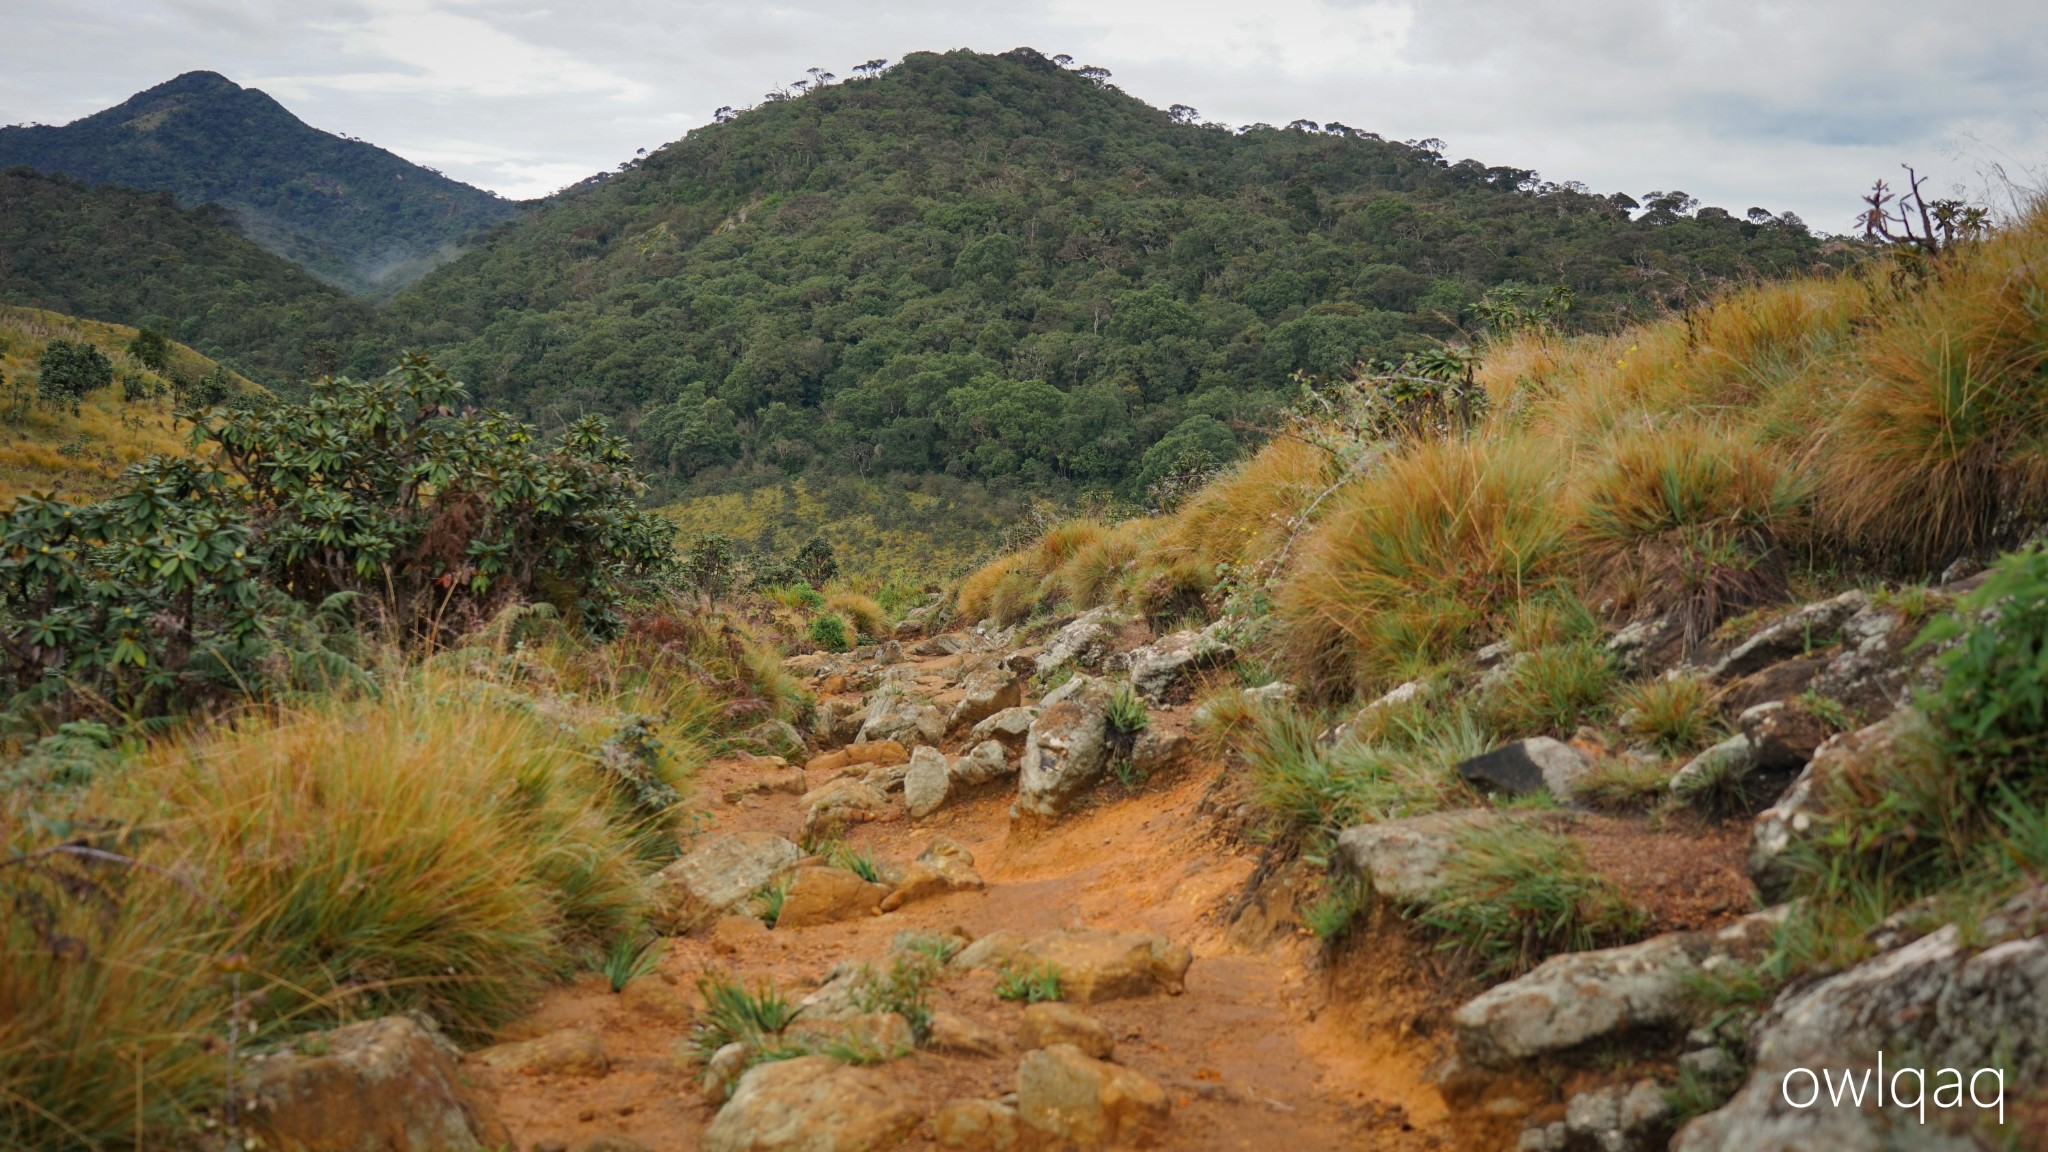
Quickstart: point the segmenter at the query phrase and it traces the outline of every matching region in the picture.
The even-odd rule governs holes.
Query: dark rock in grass
[[[1459,763],[1455,768],[1462,779],[1484,789],[1516,796],[1528,796],[1547,791],[1562,801],[1570,798],[1578,781],[1591,767],[1589,759],[1569,745],[1546,736],[1516,741]]]

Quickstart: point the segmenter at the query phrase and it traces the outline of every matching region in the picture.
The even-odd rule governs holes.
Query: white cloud
[[[1937,7],[1915,0],[1199,0],[608,0],[298,0],[290,7],[249,0],[71,0],[9,17],[0,46],[0,121],[73,119],[186,69],[208,67],[272,91],[312,124],[366,138],[478,184],[521,196],[556,187],[673,139],[722,104],[746,105],[815,64],[845,75],[854,62],[918,50],[1039,48],[1112,69],[1118,86],[1158,106],[1181,101],[1227,123],[1338,120],[1395,138],[1444,137],[1454,153],[1633,194],[1678,186],[1721,206],[1796,210],[1820,227],[1846,228],[1861,188],[1907,161],[1935,171],[1943,185],[1973,178],[1978,158],[2004,157],[2017,169],[2048,159],[2048,7],[2035,0],[1968,0]],[[1972,137],[1970,156],[1944,156]]]

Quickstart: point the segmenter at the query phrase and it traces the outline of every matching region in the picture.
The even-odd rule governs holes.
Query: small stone
[[[1161,1086],[1134,1070],[1091,1058],[1072,1045],[1060,1044],[1026,1053],[1018,1068],[1018,1115],[1023,1124],[1052,1139],[1068,1142],[1084,1150],[1137,1143],[1162,1128],[1170,1116],[1170,1102]]]
[[[721,1046],[706,1064],[699,1082],[703,1096],[711,1103],[724,1103],[731,1087],[743,1072],[752,1051],[751,1046],[740,1040]]]
[[[759,1064],[741,1077],[730,1098],[702,1134],[702,1152],[876,1152],[898,1145],[918,1127],[922,1116],[893,1096],[882,1073],[875,1069],[845,1066],[828,1056],[808,1056]]]
[[[851,824],[868,822],[887,816],[893,810],[888,797],[881,787],[865,781],[842,778],[806,794],[797,801],[804,814],[802,832],[805,839],[810,840],[842,829]]]
[[[985,882],[974,869],[972,855],[964,846],[947,837],[937,837],[904,872],[901,879],[880,905],[881,912],[891,912],[911,902],[958,890],[984,888]]]
[[[928,1046],[936,1050],[983,1056],[996,1056],[1001,1054],[1005,1046],[999,1034],[955,1013],[938,1010],[931,1015],[927,1040]]]
[[[1121,933],[1098,929],[1067,929],[1031,941],[1011,957],[1012,964],[1033,970],[1048,966],[1059,973],[1061,998],[1072,1003],[1087,1004],[1112,999],[1147,996],[1160,991],[1179,995],[1192,958],[1188,950],[1150,932]]]
[[[469,1054],[467,1059],[502,1072],[534,1075],[538,1074],[602,1076],[609,1071],[609,1062],[602,1040],[595,1032],[571,1028],[530,1040],[493,1046]]]
[[[267,1148],[294,1148],[317,1152],[348,1152],[365,1147],[387,1152],[435,1152],[508,1148],[515,1145],[487,1095],[472,1088],[444,1043],[410,1017],[393,1016],[352,1024],[323,1033],[320,1055],[290,1054],[259,1063],[240,1086],[246,1132]]]
[[[1005,709],[977,723],[970,732],[968,739],[973,744],[994,740],[1010,750],[1021,750],[1033,721],[1040,710],[1035,706],[1020,706]]]
[[[1011,759],[1005,744],[993,739],[987,739],[973,746],[967,753],[950,761],[947,769],[952,785],[971,787],[993,782],[1017,772],[1016,762]]]
[[[775,926],[778,930],[799,928],[863,917],[871,914],[888,893],[887,887],[868,881],[849,870],[828,866],[811,866],[798,869],[785,897]]]
[[[655,924],[666,931],[682,932],[711,921],[721,913],[740,904],[800,859],[803,852],[786,838],[767,832],[737,832],[711,837],[651,878]]]
[[[931,1121],[938,1147],[959,1152],[1007,1152],[1018,1147],[1020,1136],[1017,1110],[1013,1105],[991,1100],[955,1100],[944,1105]]]
[[[962,697],[954,706],[947,720],[946,731],[956,733],[965,730],[998,713],[1021,705],[1022,685],[1017,675],[1004,668],[986,668],[969,674],[962,683]]]
[[[1041,1049],[1057,1044],[1070,1044],[1094,1059],[1112,1060],[1115,1047],[1114,1037],[1105,1025],[1070,1005],[1058,1002],[1043,1002],[1027,1006],[1020,1015],[1018,1029],[1018,1047],[1027,1050]]]

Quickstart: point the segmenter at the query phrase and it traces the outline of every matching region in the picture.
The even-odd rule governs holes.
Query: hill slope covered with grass
[[[0,168],[22,165],[88,183],[167,191],[185,208],[217,204],[241,233],[265,248],[355,292],[386,291],[401,286],[452,255],[459,241],[514,216],[516,205],[364,142],[313,129],[262,91],[242,87],[216,73],[195,70],[142,92],[119,105],[63,126],[19,125],[0,128]]]
[[[1270,412],[1293,397],[1292,375],[1346,376],[1358,360],[1396,359],[1551,312],[1572,330],[1613,328],[1732,282],[1808,269],[1823,247],[1796,219],[1699,208],[1681,192],[1659,195],[1647,209],[1523,170],[1448,159],[1437,142],[1398,143],[1337,124],[1232,130],[1154,107],[1022,48],[1004,55],[915,53],[889,71],[747,109],[567,193],[407,292],[390,314],[400,344],[441,349],[486,398],[546,424],[587,410],[623,416],[668,491],[761,483],[794,473],[875,477],[937,473],[1055,493],[1098,488],[1136,496],[1182,461],[1229,460]]]

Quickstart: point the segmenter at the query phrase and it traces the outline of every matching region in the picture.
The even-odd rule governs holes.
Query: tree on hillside
[[[84,396],[113,383],[114,370],[111,360],[94,345],[53,338],[38,359],[38,396],[44,400],[69,406],[76,413]]]

